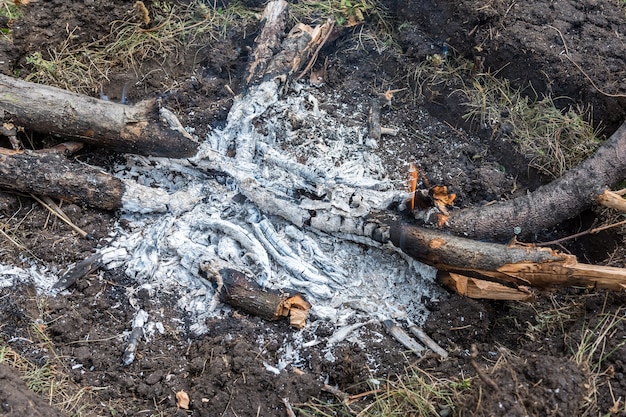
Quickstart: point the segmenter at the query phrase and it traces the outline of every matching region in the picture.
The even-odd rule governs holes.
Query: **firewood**
[[[616,291],[626,290],[626,269],[578,263],[575,256],[561,253],[551,249],[518,244],[508,245],[484,242],[463,238],[437,231],[396,222],[390,227],[390,240],[405,253],[423,262],[433,266],[444,273],[442,281],[463,295],[478,298],[507,299],[529,299],[531,295],[527,287],[543,289],[554,287],[576,286],[601,288]]]
[[[453,233],[476,239],[483,239],[493,241],[505,241],[520,233],[524,235],[538,232],[575,216],[595,204],[606,189],[614,186],[626,178],[626,121],[592,156],[559,178],[526,195],[511,200],[501,201],[487,206],[475,207],[451,212],[444,229]]]
[[[183,208],[188,208],[203,197],[192,190],[169,194],[163,190],[144,186],[134,182],[120,179],[98,168],[85,164],[72,162],[63,156],[75,149],[73,144],[69,143],[50,152],[32,151],[17,151],[0,148],[0,188],[46,196],[105,210],[114,210],[122,208],[146,213],[151,212],[177,211]]]
[[[241,272],[230,268],[225,268],[220,271],[221,284],[220,297],[223,302],[243,311],[267,320],[273,321],[288,317],[291,325],[296,328],[303,328],[306,323],[306,317],[311,306],[301,294],[291,291],[280,291],[264,288]]]
[[[481,279],[473,278],[454,273],[446,272],[440,272],[437,276],[440,282],[463,296],[476,299],[508,300],[523,301],[531,301],[535,299],[535,295],[528,288],[523,286],[515,287],[506,286],[502,284]]]
[[[68,137],[80,142],[109,148],[115,151],[147,155],[173,157],[187,157],[196,154],[198,144],[182,128],[171,112],[164,108],[160,108],[156,100],[146,100],[133,105],[126,105],[98,99],[57,88],[28,82],[0,74],[0,112],[4,120],[33,131]]]
[[[285,27],[286,21],[286,12],[288,5],[287,1],[282,0],[269,2],[266,7],[262,16],[263,28],[260,34],[255,40],[255,45],[253,55],[253,59],[248,68],[248,75],[246,79],[246,84],[253,84],[259,82],[265,75],[267,68],[275,54],[275,51],[279,50]]]
[[[12,190],[48,196],[76,203],[83,204],[108,210],[120,208],[125,190],[125,186],[123,181],[97,168],[83,164],[72,164],[63,156],[57,153],[41,153],[12,151],[10,152],[0,152],[0,187]]]

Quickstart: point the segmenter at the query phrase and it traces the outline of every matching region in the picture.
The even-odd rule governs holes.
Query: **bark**
[[[179,125],[171,113],[165,109],[159,109],[156,100],[148,100],[132,105],[124,105],[74,93],[53,87],[31,83],[0,74],[0,114],[4,120],[34,131],[67,137],[86,143],[109,148],[115,151],[147,155],[173,157],[187,157],[196,154],[198,145]]]
[[[58,153],[44,153],[4,151],[0,153],[0,187],[13,190],[58,198],[68,201],[108,210],[116,209],[122,206],[123,198],[126,188],[123,181],[97,168],[82,164],[71,164],[65,157]]]
[[[594,204],[607,188],[611,188],[626,178],[626,121],[591,157],[559,178],[527,195],[487,206],[472,208],[451,212],[445,228],[453,233],[476,239],[483,239],[493,241],[501,241],[510,240],[517,232],[513,230],[520,227],[522,235],[529,235],[545,229],[577,215]]]
[[[561,253],[550,249],[519,245],[504,245],[473,240],[445,234],[443,232],[406,225],[396,222],[390,227],[390,241],[405,253],[436,268],[441,272],[450,274],[443,279],[448,283],[459,276],[469,278],[468,285],[476,285],[475,279],[496,282],[526,291],[523,287],[544,288],[570,286],[594,287],[620,291],[626,290],[626,269],[591,265],[578,263],[575,256]],[[492,297],[485,293],[481,298],[498,298],[498,292],[494,287]]]
[[[255,84],[261,81],[266,74],[266,70],[275,54],[280,50],[281,42],[284,33],[286,21],[286,12],[288,5],[287,1],[282,0],[269,2],[263,13],[262,20],[263,29],[259,35],[255,40],[255,45],[253,55],[253,59],[248,68],[248,75],[246,79],[246,84]]]
[[[306,321],[306,317],[311,306],[300,294],[273,290],[263,288],[253,280],[248,278],[241,272],[224,267],[220,272],[222,286],[220,292],[220,297],[223,302],[243,311],[267,320],[277,320],[282,318],[289,317],[291,326],[298,328],[304,328]]]

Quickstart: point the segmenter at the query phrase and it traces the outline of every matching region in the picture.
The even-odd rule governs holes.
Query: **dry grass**
[[[615,334],[622,329],[626,323],[625,308],[620,308],[610,313],[603,311],[583,326],[580,340],[573,344],[573,354],[572,359],[583,369],[587,370],[589,374],[588,383],[584,386],[588,388],[579,416],[591,416],[604,415],[608,410],[601,410],[598,404],[599,389],[608,390],[613,399],[616,414],[621,409],[626,412],[623,395],[618,394],[619,398],[614,395],[610,380],[614,371],[612,366],[608,367],[604,364],[610,357],[626,344],[626,340],[614,338]]]
[[[223,39],[231,28],[241,28],[258,19],[259,15],[257,11],[246,9],[234,1],[225,8],[210,7],[200,0],[195,0],[185,7],[167,2],[152,1],[150,10],[148,25],[144,14],[136,9],[123,20],[117,20],[111,23],[111,32],[95,42],[87,44],[76,43],[72,32],[61,46],[44,54],[37,52],[26,58],[33,70],[26,80],[59,87],[72,91],[88,94],[96,94],[102,91],[102,84],[107,81],[111,71],[133,70],[139,79],[143,77],[141,63],[152,61],[165,66],[177,63],[183,54],[193,48],[209,47],[212,43]]]
[[[346,396],[342,402],[325,402],[315,399],[298,407],[301,416],[347,416],[370,417],[430,416],[453,415],[454,411],[461,400],[460,399],[471,387],[471,379],[452,380],[434,375],[412,365],[406,369],[406,373],[373,386],[372,390],[360,395]]]
[[[322,1],[306,0],[290,4],[289,12],[291,20],[295,22],[303,22],[307,24],[322,24],[329,18],[333,19],[336,26],[355,29],[355,36],[361,48],[366,43],[373,46],[379,54],[396,45],[393,35],[393,27],[386,11],[377,0],[338,0]],[[363,29],[366,22],[368,29]]]
[[[78,417],[91,415],[102,406],[96,403],[92,393],[98,390],[98,387],[81,387],[71,381],[68,370],[60,357],[56,354],[54,346],[47,332],[48,327],[45,318],[45,302],[40,300],[37,302],[39,309],[39,317],[30,318],[31,323],[28,332],[28,338],[21,339],[33,346],[32,350],[42,357],[35,362],[28,359],[11,347],[4,340],[0,340],[0,363],[11,367],[17,371],[29,389],[47,399],[50,405],[70,415]]]
[[[500,78],[496,74],[479,72],[475,64],[462,58],[446,57],[436,54],[415,66],[408,78],[408,82],[414,92],[415,100],[439,101],[442,94],[457,95],[467,110],[463,118],[482,129],[491,131],[493,136],[506,140],[511,140],[516,146],[518,151],[529,159],[530,165],[546,175],[556,178],[586,159],[600,145],[599,132],[595,130],[592,124],[590,111],[575,107],[564,109],[557,108],[552,97],[533,100],[519,89],[512,88],[508,80]]]

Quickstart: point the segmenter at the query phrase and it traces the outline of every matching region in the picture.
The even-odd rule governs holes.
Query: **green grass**
[[[12,40],[12,31],[10,28],[13,22],[14,21],[22,16],[23,12],[23,8],[21,6],[17,6],[13,1],[9,0],[0,0],[0,15],[9,18],[8,25],[10,27],[2,28],[0,30],[0,39],[3,38],[6,40]]]
[[[435,54],[415,66],[409,75],[407,81],[414,93],[414,100],[419,101],[427,100],[435,102],[449,100],[451,96],[457,96],[466,110],[463,118],[479,129],[491,131],[492,136],[512,142],[520,153],[527,157],[530,165],[546,175],[557,178],[592,154],[601,143],[600,132],[593,127],[590,112],[578,107],[557,108],[552,97],[547,96],[540,99],[533,99],[521,89],[513,88],[508,80],[498,77],[498,73],[480,72],[474,63],[462,58],[452,57],[445,59],[442,55]],[[531,96],[537,96],[531,91]]]

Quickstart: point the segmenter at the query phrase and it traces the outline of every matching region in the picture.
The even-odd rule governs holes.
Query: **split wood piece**
[[[33,131],[69,137],[80,142],[108,148],[118,152],[125,152],[146,155],[171,157],[175,158],[192,156],[196,153],[198,145],[182,127],[174,115],[165,108],[159,108],[157,100],[148,100],[132,105],[126,105],[102,100],[53,87],[27,82],[0,74],[0,114],[4,120]]]
[[[222,285],[220,292],[221,301],[250,314],[272,321],[288,317],[291,326],[300,329],[306,325],[306,318],[311,305],[305,300],[301,294],[293,292],[283,292],[269,289],[265,289],[241,272],[233,269],[225,268],[220,270]]]
[[[523,235],[538,232],[573,217],[592,206],[607,189],[614,186],[626,178],[626,121],[594,154],[575,168],[569,171],[560,178],[524,196],[486,206],[470,208],[451,212],[445,228],[453,233],[475,239],[495,241],[508,241],[521,230]]]
[[[544,288],[572,286],[593,287],[619,291],[626,290],[626,269],[578,263],[576,257],[546,248],[516,245],[511,246],[477,241],[446,234],[442,232],[408,225],[397,222],[390,227],[390,241],[405,253],[420,261],[433,266],[447,275],[443,276],[444,282],[452,282],[454,290],[458,287],[463,295],[502,299],[519,299],[524,294],[529,295],[527,287]],[[512,292],[510,298],[505,297],[504,285],[518,290]],[[491,286],[487,283],[480,283],[475,280],[485,280],[502,284],[502,286]],[[461,277],[468,277],[467,281],[463,282]]]
[[[369,134],[373,139],[380,140],[382,135],[389,135],[396,136],[399,131],[395,128],[389,128],[381,126],[380,121],[380,115],[382,106],[380,98],[372,99],[369,116]]]
[[[609,190],[605,190],[598,198],[598,203],[606,207],[612,208],[626,213],[626,200],[622,196],[617,193],[613,192]]]
[[[449,272],[438,272],[437,277],[441,283],[463,296],[476,299],[508,300],[513,301],[531,301],[535,299],[535,294],[526,286],[512,287],[482,279],[473,278],[458,274]]]

